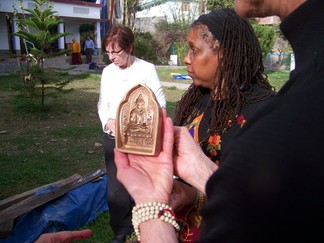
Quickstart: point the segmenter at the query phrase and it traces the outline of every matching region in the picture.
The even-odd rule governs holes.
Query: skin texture
[[[207,42],[203,39],[202,34],[203,30],[200,28],[191,28],[188,35],[187,40],[189,46],[189,50],[187,54],[184,58],[184,61],[187,66],[188,75],[192,78],[195,86],[203,86],[201,87],[212,89],[214,83],[216,72],[218,65],[218,55],[216,51],[215,53]]]
[[[131,65],[134,60],[134,58],[131,54],[126,51],[128,50],[122,50],[124,49],[120,48],[118,44],[115,44],[114,48],[113,49],[112,44],[108,44],[106,47],[106,51],[110,54],[108,54],[109,58],[113,64],[114,63],[117,66],[123,69],[127,68]],[[112,52],[120,52],[118,53],[110,53]]]
[[[107,130],[109,129],[111,131],[115,134],[115,119],[108,119],[108,120],[105,126]]]
[[[269,10],[266,3],[267,1],[265,0],[236,0],[235,3],[235,9],[238,14],[243,17],[248,17],[255,16],[260,17],[267,16],[267,12],[271,11]],[[273,3],[277,0],[274,0]]]
[[[263,17],[276,15],[280,17],[282,21],[286,17],[299,6],[307,0],[235,0],[235,10],[240,16],[245,18],[254,17]]]
[[[52,233],[46,233],[41,235],[35,242],[36,243],[69,243],[74,241],[77,240],[87,239],[91,237],[92,235],[92,231],[87,229],[88,230],[76,231],[64,231]]]

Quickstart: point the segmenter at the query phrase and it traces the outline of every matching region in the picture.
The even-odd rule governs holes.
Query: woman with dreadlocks
[[[241,18],[231,9],[221,9],[202,15],[190,25],[187,40],[190,48],[184,60],[187,66],[188,74],[194,81],[177,104],[175,114],[174,124],[180,126],[187,126],[194,139],[201,147],[206,155],[217,164],[221,165],[221,152],[228,148],[231,142],[235,142],[235,138],[243,127],[257,110],[262,108],[275,94],[274,90],[263,73],[264,69],[260,46],[252,28],[248,21]],[[170,205],[175,211],[180,220],[181,230],[179,234],[179,242],[195,242],[198,238],[202,220],[199,211],[206,201],[204,195],[192,187],[179,181],[175,181],[170,201]]]

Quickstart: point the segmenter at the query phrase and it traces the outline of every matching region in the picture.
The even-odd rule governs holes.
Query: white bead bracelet
[[[144,222],[153,219],[160,219],[174,226],[176,230],[180,230],[180,227],[176,220],[176,218],[174,212],[173,212],[171,207],[166,204],[157,202],[149,202],[147,203],[139,204],[134,207],[132,211],[132,222],[136,236],[137,236],[138,241],[140,241],[140,236],[139,225]]]

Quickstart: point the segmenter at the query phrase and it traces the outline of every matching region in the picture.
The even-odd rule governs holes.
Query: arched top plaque
[[[115,146],[117,150],[127,153],[150,155],[156,155],[161,151],[162,141],[161,133],[162,131],[162,112],[154,93],[145,85],[139,84],[129,90],[119,105],[117,112],[116,121]]]

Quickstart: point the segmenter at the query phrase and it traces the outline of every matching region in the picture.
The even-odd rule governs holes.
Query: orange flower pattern
[[[234,120],[228,120],[228,127],[224,130],[222,134],[214,134],[209,136],[208,140],[202,138],[204,134],[200,134],[201,138],[199,140],[199,130],[200,124],[203,131],[207,125],[209,124],[202,122],[205,113],[201,113],[200,115],[194,118],[190,124],[186,125],[191,135],[197,143],[199,143],[205,154],[214,162],[218,165],[220,160],[221,154],[221,135],[227,132],[227,129],[237,124],[241,128],[246,124],[246,120],[242,114],[236,116]],[[200,234],[202,218],[198,209],[196,205],[194,204],[188,206],[184,208],[179,212],[177,212],[177,217],[179,222],[181,226],[181,229],[178,235],[179,242],[197,242]],[[207,132],[206,130],[201,132]]]
[[[206,155],[213,161],[217,164],[219,165],[219,163],[221,152],[221,135],[217,134],[214,134],[209,137],[207,142],[203,142],[199,141],[199,132],[198,134],[199,127],[204,115],[204,113],[200,114],[200,115],[193,119],[191,123],[187,125],[187,127],[190,133],[196,142],[201,144],[202,149],[204,150]],[[234,123],[231,119],[227,121],[228,127],[224,129],[222,134],[226,133],[229,128],[235,123],[241,127],[241,128],[245,125],[247,121],[244,116],[243,114],[240,114],[235,116]]]

